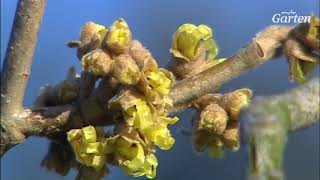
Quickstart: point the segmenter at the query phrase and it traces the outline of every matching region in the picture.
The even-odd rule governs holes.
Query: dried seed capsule
[[[137,65],[130,55],[126,54],[122,54],[120,55],[115,57],[114,65],[113,67],[112,76],[122,83],[132,85],[137,84],[140,78],[140,71]]]
[[[124,52],[128,50],[129,46],[130,43],[132,39],[132,35],[128,25],[126,21],[124,19],[120,18],[114,22],[107,34],[105,40],[105,46],[113,53],[119,54]]]
[[[249,89],[240,89],[233,92],[223,95],[223,96],[220,103],[219,104],[227,111],[230,116],[230,120],[238,121],[240,110],[245,107],[249,105],[251,97],[252,97],[252,91]]]
[[[97,49],[88,53],[84,56],[82,58],[82,66],[84,71],[92,73],[95,75],[100,76],[104,76],[108,74],[110,72],[113,62],[109,55],[100,49]]]
[[[235,151],[239,150],[240,146],[239,131],[239,126],[238,122],[230,122],[227,127],[222,136],[222,139],[224,146],[233,151]]]
[[[205,130],[212,133],[218,134],[222,134],[226,127],[228,117],[227,114],[223,108],[217,104],[210,104],[204,108],[201,112],[200,117],[200,119],[198,123],[198,127],[196,127],[200,130]]]

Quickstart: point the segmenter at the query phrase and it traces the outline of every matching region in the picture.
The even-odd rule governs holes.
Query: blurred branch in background
[[[246,112],[246,118],[245,127],[249,144],[249,179],[260,180],[264,180],[268,179],[277,180],[284,179],[284,174],[282,169],[283,159],[283,155],[289,133],[306,128],[319,121],[320,115],[320,111],[319,107],[320,101],[319,93],[320,88],[319,83],[319,77],[317,77],[304,84],[285,93],[277,95],[264,97],[256,97]]]

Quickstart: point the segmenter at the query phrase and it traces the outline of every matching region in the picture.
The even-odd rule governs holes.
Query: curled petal
[[[180,26],[173,36],[173,42],[172,49],[170,50],[173,55],[186,60],[189,61],[194,60],[197,56],[199,47],[201,43],[204,43],[204,47],[208,52],[208,58],[213,60],[218,53],[218,49],[215,42],[212,38],[212,31],[208,26],[204,25],[199,25],[198,27],[192,24],[182,24],[184,25]]]

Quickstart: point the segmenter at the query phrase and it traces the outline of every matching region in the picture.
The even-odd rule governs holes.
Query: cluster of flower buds
[[[91,22],[87,23],[82,27],[80,35],[80,41],[74,41],[69,43],[69,47],[77,47],[77,54],[81,61],[83,71],[94,75],[97,77],[111,77],[118,83],[122,85],[118,93],[106,103],[108,103],[108,107],[114,111],[116,124],[111,136],[106,137],[101,133],[101,129],[90,126],[80,129],[72,130],[68,132],[68,139],[74,151],[79,162],[98,171],[108,163],[118,166],[125,170],[129,175],[136,176],[141,176],[145,175],[149,178],[155,177],[158,163],[154,153],[156,146],[163,150],[167,150],[171,148],[175,141],[170,132],[167,126],[177,122],[178,118],[167,117],[167,110],[173,105],[168,95],[175,79],[172,73],[164,69],[159,68],[157,62],[152,56],[150,52],[142,46],[140,42],[136,40],[132,40],[132,35],[128,25],[124,19],[117,19],[109,29],[101,25]]]
[[[211,28],[205,25],[201,25],[197,26],[192,24],[184,24],[180,26],[173,36],[172,48],[170,50],[172,57],[172,61],[170,65],[170,69],[174,72],[177,78],[181,79],[192,76],[221,62],[226,59],[215,59],[219,51],[217,46],[213,38],[213,34]]]
[[[194,106],[200,111],[198,112],[194,127],[194,137],[193,141],[195,150],[201,152],[207,149],[210,156],[216,158],[223,158],[224,147],[236,152],[240,148],[239,135],[239,114],[241,109],[249,105],[250,99],[252,95],[252,91],[248,89],[240,89],[233,92],[224,95],[218,94],[208,94],[201,97],[194,102]]]

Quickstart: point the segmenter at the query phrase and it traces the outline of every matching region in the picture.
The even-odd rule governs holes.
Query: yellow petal
[[[147,178],[152,178],[156,177],[156,169],[158,165],[158,162],[156,156],[154,154],[150,154],[146,159],[145,164],[145,169],[144,167],[145,171],[144,169]]]
[[[136,149],[134,158],[131,159],[133,160],[127,160],[123,162],[123,165],[125,169],[129,174],[133,172],[139,171],[139,170],[142,166],[143,165],[145,160],[145,156],[143,148],[141,145],[142,144],[136,144],[135,150]]]
[[[161,149],[163,150],[167,150],[171,148],[173,145],[175,141],[173,137],[172,137],[168,128],[164,124],[160,124],[149,128],[143,132],[146,137]]]
[[[212,31],[208,26],[204,25],[199,25],[198,27],[192,24],[184,24],[176,31],[173,37],[173,49],[180,52],[183,56],[187,57],[187,59],[192,60],[195,58],[199,45],[200,42],[204,42],[205,44],[204,48],[208,51],[208,58],[211,59],[215,58],[218,53],[218,49],[216,44],[214,40],[212,38]]]
[[[97,137],[95,129],[93,126],[89,126],[82,128],[83,134],[82,138],[83,142],[90,143],[96,142]]]
[[[169,94],[170,91],[171,81],[164,73],[159,70],[155,71],[151,71],[145,72],[145,75],[148,79],[150,83],[150,84],[154,89],[154,90],[163,95],[165,95]]]
[[[152,120],[153,119],[151,111],[148,105],[147,105],[146,101],[140,100],[142,101],[138,101],[138,103],[136,105],[136,111],[137,112],[133,113],[134,117],[134,127],[139,128],[141,130],[143,130],[150,126],[153,123]]]
[[[81,138],[82,134],[82,133],[81,129],[72,129],[74,130],[70,130],[67,134],[67,138],[69,142],[70,140],[70,142],[76,139],[77,139]]]
[[[104,165],[105,163],[105,156],[101,155],[103,156],[94,156],[92,161],[92,165],[91,166],[97,170],[101,169]]]

